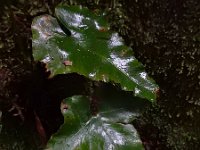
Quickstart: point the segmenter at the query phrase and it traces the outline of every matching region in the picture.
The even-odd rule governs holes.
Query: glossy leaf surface
[[[33,36],[33,56],[36,61],[41,61],[47,64],[47,68],[51,71],[51,75],[62,74],[74,72],[84,75],[94,80],[101,80],[106,82],[111,81],[120,84],[123,89],[129,91],[134,91],[135,95],[148,99],[152,101],[156,98],[156,94],[153,92],[158,88],[155,84],[147,75],[141,63],[139,63],[133,55],[133,50],[125,45],[122,38],[117,33],[110,31],[108,22],[107,23],[104,15],[99,13],[89,11],[88,9],[77,6],[58,6],[55,11],[57,19],[47,15],[40,16],[34,19],[32,26]]]
[[[147,104],[146,101],[138,100],[137,99],[133,100],[129,97],[125,100],[124,100],[126,104],[118,105],[123,99],[122,95],[117,97],[109,96],[108,95],[100,98],[99,109],[99,113],[95,116],[92,115],[90,104],[90,99],[86,97],[80,96],[76,96],[66,99],[65,102],[69,108],[67,110],[63,110],[65,121],[58,132],[54,135],[52,137],[48,143],[47,150],[112,150],[139,150],[143,149],[142,143],[135,129],[131,123],[141,112]]]

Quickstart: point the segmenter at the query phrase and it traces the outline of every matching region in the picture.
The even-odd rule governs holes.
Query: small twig
[[[9,112],[13,112],[15,109],[17,112],[18,113],[14,113],[13,116],[19,116],[23,122],[24,120],[24,116],[22,112],[23,109],[25,109],[21,107],[17,104],[16,104],[15,100],[16,102],[18,98],[18,95],[16,95],[14,101],[13,99],[12,107],[7,111]]]

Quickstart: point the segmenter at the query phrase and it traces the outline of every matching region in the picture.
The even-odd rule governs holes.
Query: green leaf
[[[151,100],[155,100],[156,96],[154,91],[158,88],[154,81],[149,78],[144,70],[143,66],[137,60],[133,55],[133,50],[129,47],[125,45],[123,39],[116,33],[111,31],[103,13],[102,14],[90,11],[86,8],[75,6],[58,6],[55,11],[57,19],[48,15],[39,16],[35,18],[32,25],[33,37],[33,56],[36,61],[41,61],[47,64],[47,69],[51,70],[51,76],[54,76],[58,74],[63,74],[75,72],[97,81],[101,80],[106,82],[111,81],[120,84],[123,90],[134,91],[135,95]]]
[[[91,101],[89,98],[82,96],[74,96],[65,100],[68,107],[68,109],[63,112],[65,120],[63,124],[58,132],[52,136],[47,146],[49,150],[110,150],[108,149],[117,150],[139,150],[144,149],[136,130],[131,123],[141,112],[149,103],[145,101],[139,100],[135,97],[134,101],[133,98],[134,97],[117,94],[108,95],[107,94],[99,98],[99,113],[95,116],[92,115],[91,107]],[[124,102],[122,105],[122,99]]]

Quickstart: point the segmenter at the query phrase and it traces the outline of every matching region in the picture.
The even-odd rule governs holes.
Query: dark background
[[[69,4],[81,4],[92,9],[104,9],[108,11],[108,18],[112,28],[123,36],[125,42],[133,48],[136,58],[143,63],[148,74],[156,81],[160,88],[159,97],[156,103],[144,113],[143,117],[139,118],[135,125],[140,134],[146,149],[171,149],[198,150],[200,145],[200,61],[200,2],[197,0],[130,0],[123,1],[117,0],[92,0],[80,1],[65,1]],[[37,135],[31,134],[36,130],[29,125],[35,122],[30,119],[27,124],[21,126],[19,118],[13,118],[8,111],[15,103],[26,108],[25,112],[31,116],[27,107],[31,101],[28,97],[30,91],[26,90],[28,85],[32,85],[30,78],[38,76],[46,78],[43,72],[35,73],[31,47],[31,23],[33,18],[38,15],[47,13],[53,15],[54,8],[61,0],[51,0],[47,1],[43,0],[16,0],[0,0],[0,109],[3,113],[1,120],[3,127],[0,137],[0,149],[5,150],[38,149],[38,145]],[[42,88],[43,84],[39,85],[35,85],[34,90],[38,88]],[[40,98],[35,97],[37,103],[42,103]]]

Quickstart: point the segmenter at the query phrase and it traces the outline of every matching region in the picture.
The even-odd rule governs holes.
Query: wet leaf
[[[65,120],[59,131],[55,134],[52,137],[48,143],[47,148],[49,150],[110,150],[108,149],[117,150],[139,150],[144,149],[141,142],[136,130],[131,123],[141,112],[148,104],[146,101],[138,100],[136,97],[134,100],[130,97],[126,96],[126,99],[123,100],[124,95],[117,94],[117,96],[110,96],[106,95],[99,97],[100,104],[98,104],[99,112],[94,116],[92,115],[91,106],[91,101],[89,98],[82,96],[74,96],[65,100],[66,105],[67,103],[68,109],[63,112]],[[124,101],[124,104],[118,105],[122,100]]]
[[[129,47],[125,45],[123,40],[117,33],[113,32],[109,29],[109,25],[106,20],[104,14],[97,13],[89,11],[88,9],[77,6],[58,6],[55,11],[57,19],[49,15],[45,15],[35,18],[32,25],[33,39],[33,56],[36,61],[41,61],[47,64],[47,68],[51,71],[51,76],[55,76],[57,74],[64,74],[74,72],[84,75],[94,80],[107,82],[110,81],[120,84],[123,89],[129,91],[134,91],[135,95],[154,101],[157,95],[154,92],[158,87],[147,75],[141,63],[140,64],[133,55],[133,50]]]

